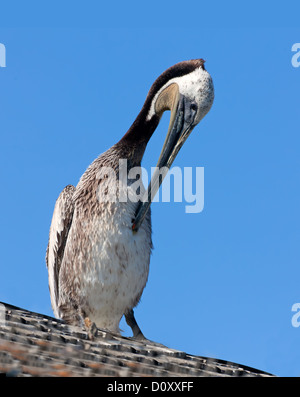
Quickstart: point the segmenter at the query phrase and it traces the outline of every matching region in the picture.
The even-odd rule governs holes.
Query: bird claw
[[[87,317],[84,320],[84,326],[90,340],[94,340],[97,337],[98,331],[96,324],[93,322]]]
[[[142,334],[144,333],[140,332],[138,333],[131,338],[139,341],[145,341],[148,339]]]

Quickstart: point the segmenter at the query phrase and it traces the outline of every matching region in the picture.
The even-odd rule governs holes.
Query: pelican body
[[[137,202],[129,200],[101,200],[99,193],[102,187],[110,188],[110,182],[104,170],[113,169],[116,175],[120,174],[120,160],[126,160],[128,174],[131,168],[140,166],[148,142],[158,125],[164,110],[171,110],[170,123],[165,142],[157,164],[158,170],[162,167],[170,167],[181,147],[192,130],[210,109],[214,98],[214,91],[211,77],[204,67],[204,60],[198,59],[178,63],[168,69],[153,83],[142,108],[135,121],[122,139],[92,162],[80,179],[77,186],[68,185],[61,193],[56,202],[50,229],[46,258],[48,273],[51,302],[55,316],[71,324],[84,325],[87,319],[98,327],[119,333],[119,323],[123,315],[133,331],[134,337],[144,337],[134,318],[133,309],[138,303],[148,279],[150,257],[152,248],[150,203],[162,182],[158,175],[154,174],[147,189],[143,188],[144,199]],[[126,193],[133,193],[133,181],[128,177],[124,187]],[[119,194],[123,186],[119,184],[116,189]]]

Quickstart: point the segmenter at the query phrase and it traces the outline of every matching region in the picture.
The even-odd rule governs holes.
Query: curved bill
[[[135,232],[139,229],[154,198],[163,180],[181,148],[194,127],[194,121],[197,111],[197,107],[196,103],[191,101],[183,95],[178,93],[173,103],[168,131],[159,159],[154,173],[147,189],[141,201],[139,202],[136,210],[135,219],[132,226],[132,230]]]

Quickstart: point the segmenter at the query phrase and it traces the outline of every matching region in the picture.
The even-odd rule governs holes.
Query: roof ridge
[[[180,351],[149,340],[142,341],[122,336],[100,329],[95,340],[90,340],[86,331],[78,327],[66,324],[61,320],[2,302],[0,303],[0,372],[15,376],[157,376],[255,376],[273,376],[268,373],[251,367],[219,359],[197,356]]]

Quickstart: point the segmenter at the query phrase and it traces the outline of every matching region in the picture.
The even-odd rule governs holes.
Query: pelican
[[[50,297],[54,315],[68,323],[88,328],[94,326],[120,334],[119,324],[123,314],[135,338],[145,338],[135,319],[133,311],[140,299],[148,278],[150,258],[152,247],[152,235],[150,205],[162,181],[159,172],[153,174],[147,190],[142,187],[143,200],[106,200],[100,199],[111,190],[118,193],[134,193],[134,182],[142,176],[137,174],[136,180],[130,180],[129,173],[133,167],[140,167],[147,144],[158,125],[164,111],[170,110],[170,121],[165,141],[157,165],[158,171],[164,167],[170,168],[178,152],[193,129],[211,108],[214,98],[214,91],[212,78],[205,68],[203,59],[194,59],[175,64],[160,75],[151,86],[141,111],[125,135],[113,146],[94,160],[81,177],[76,187],[69,185],[64,188],[56,201],[50,228],[46,259],[48,274]],[[115,184],[113,178],[108,178],[108,171],[113,170],[118,177],[123,171],[120,167],[120,160],[126,161],[127,173],[124,184]]]

